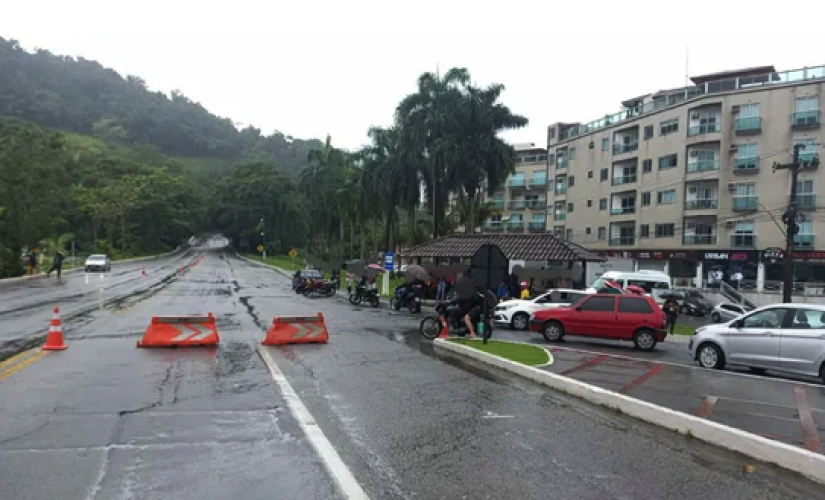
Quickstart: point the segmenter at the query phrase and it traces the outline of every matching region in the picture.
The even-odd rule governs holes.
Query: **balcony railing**
[[[510,179],[507,183],[508,187],[514,188],[515,187],[523,187],[527,184],[524,178],[512,178],[514,179]]]
[[[555,192],[556,195],[562,195],[566,194],[567,190],[567,188],[568,187],[564,186],[557,185],[554,192]]]
[[[800,151],[799,156],[799,160],[802,165],[809,168],[819,163],[815,160],[819,160],[819,152],[804,152]]]
[[[505,204],[503,199],[492,199],[490,202],[491,207],[497,209],[503,209]]]
[[[530,188],[539,187],[543,187],[547,185],[547,178],[545,177],[535,177],[530,179],[529,184]]]
[[[711,133],[716,133],[721,131],[721,123],[716,122],[714,123],[710,123],[693,126],[688,128],[688,137],[699,135]]]
[[[812,210],[816,209],[816,195],[808,193],[803,194],[797,193],[796,197],[798,208],[802,210]]]
[[[490,231],[499,231],[503,230],[503,223],[500,221],[488,221],[485,225],[485,230]]]
[[[616,155],[623,154],[635,151],[638,149],[638,142],[631,142],[631,143],[615,145],[613,147],[613,154]]]
[[[803,248],[807,249],[814,248],[815,239],[815,235],[794,235],[794,244],[795,248]]]
[[[715,245],[717,240],[716,235],[684,235],[683,238],[683,245]]]
[[[624,207],[617,207],[611,208],[610,213],[612,215],[617,215],[634,214],[636,210],[634,206],[626,206]]]
[[[687,164],[687,172],[690,173],[704,172],[717,171],[719,170],[719,161],[695,161]]]
[[[524,221],[508,221],[506,225],[508,231],[523,230],[524,225]]]
[[[528,224],[528,230],[532,232],[537,232],[544,231],[546,227],[546,222],[544,221],[530,221]]]
[[[758,206],[758,196],[733,196],[732,210],[756,210]]]
[[[614,176],[612,183],[613,187],[614,186],[625,184],[632,183],[637,181],[637,173],[630,174],[621,176]]]
[[[635,236],[624,236],[622,237],[610,238],[609,243],[610,246],[616,246],[635,245]]]
[[[796,112],[792,114],[792,122],[791,124],[792,128],[813,128],[820,125],[820,118],[821,112],[818,110],[811,110],[813,111]]]
[[[511,210],[521,210],[525,208],[526,206],[526,201],[524,200],[512,200],[508,202],[508,209]]]
[[[685,202],[685,210],[695,210],[714,209],[718,208],[718,199],[696,199],[694,200],[690,200]]]
[[[526,200],[526,207],[529,209],[544,209],[546,206],[546,200],[544,199],[529,199],[531,200]]]
[[[751,158],[738,158],[735,160],[734,173],[738,174],[759,173],[759,160],[756,156]]]
[[[562,212],[561,213],[557,212],[553,215],[554,221],[560,222],[566,220],[566,213]]]
[[[761,130],[761,117],[749,117],[745,118],[740,118],[736,119],[735,126],[735,133],[739,135],[745,135],[757,133]]]
[[[730,236],[730,244],[731,248],[752,248],[756,246],[756,236],[752,234],[736,234]]]
[[[556,162],[556,169],[566,169],[568,165],[568,160],[565,158],[558,158]]]

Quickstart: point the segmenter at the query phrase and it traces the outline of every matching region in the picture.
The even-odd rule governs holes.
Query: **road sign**
[[[260,253],[261,251],[262,253],[264,249],[263,245],[259,244],[257,247],[257,251]]]
[[[292,258],[296,257],[298,253],[296,249],[295,250],[294,248],[290,250],[288,255]]]
[[[388,252],[384,254],[384,269],[388,271],[393,271],[395,262],[394,261],[394,253],[390,252]]]

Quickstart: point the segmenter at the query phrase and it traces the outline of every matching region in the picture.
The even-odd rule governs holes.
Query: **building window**
[[[815,112],[819,110],[819,96],[807,96],[805,97],[801,97],[796,99],[795,104],[795,112],[798,113]]]
[[[568,241],[572,241],[573,233],[573,229],[567,229],[566,232],[566,240]]]
[[[588,199],[587,202],[587,207],[590,208],[592,207],[592,199]]]
[[[608,138],[603,138],[602,141],[602,151],[609,151],[610,149],[610,139]]]
[[[592,177],[594,176],[593,171],[588,171],[588,179],[594,178]]]
[[[644,140],[648,140],[653,137],[654,133],[654,129],[653,125],[649,125],[644,128]]]
[[[600,240],[605,240],[606,238],[606,227],[599,227],[597,233],[597,239]]]
[[[678,154],[671,154],[665,156],[659,157],[658,162],[658,166],[659,170],[671,169],[676,167],[678,163]]]
[[[670,189],[668,190],[662,190],[657,193],[657,204],[674,204],[676,201],[676,189]]]
[[[585,234],[587,235],[591,235],[591,227],[586,227],[585,230]]]
[[[600,171],[600,181],[604,182],[608,180],[609,178],[609,169],[607,168],[602,168]]]
[[[651,205],[651,193],[649,192],[643,192],[641,195],[641,205],[643,206],[647,206]]]
[[[575,177],[573,176],[569,176],[567,182],[568,187],[573,187],[575,184]]]
[[[643,160],[643,173],[648,173],[652,171],[652,159],[647,159]]]
[[[754,230],[754,222],[736,222],[733,233],[731,237],[731,247],[751,247],[755,246],[755,240],[756,236]]]
[[[640,226],[640,238],[649,238],[650,236],[649,225],[647,224],[643,224],[641,225]]]
[[[568,213],[572,213],[574,210],[574,204],[572,203],[568,203],[567,206],[567,211]]]
[[[660,224],[655,224],[655,238],[665,238],[674,237],[675,233],[675,223],[664,223]]]
[[[607,206],[607,199],[605,198],[601,198],[599,201],[599,210],[606,210]]]
[[[659,126],[660,126],[660,135],[662,136],[678,132],[679,128],[679,122],[678,118],[662,121]]]
[[[569,147],[569,160],[574,160],[576,155],[576,149],[575,147],[571,147],[570,149]]]

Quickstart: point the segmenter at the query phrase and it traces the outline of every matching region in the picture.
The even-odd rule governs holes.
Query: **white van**
[[[648,295],[652,295],[655,300],[659,303],[658,293],[671,289],[672,283],[671,279],[669,275],[660,271],[648,270],[641,270],[636,272],[609,271],[603,274],[590,284],[586,291],[589,293],[595,293],[604,286],[604,281],[613,281],[619,284],[623,288],[632,285],[638,286],[644,289]]]

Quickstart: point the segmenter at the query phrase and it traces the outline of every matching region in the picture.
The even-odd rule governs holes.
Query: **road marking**
[[[269,370],[273,379],[279,386],[289,409],[298,422],[308,439],[327,467],[344,496],[350,500],[369,500],[369,498],[331,443],[326,437],[318,424],[291,386],[267,350],[261,346],[257,347],[259,354]]]
[[[0,372],[5,367],[13,364],[17,362],[21,359],[34,353],[38,350],[33,348],[22,352],[15,355],[1,362],[0,363]]]
[[[696,417],[707,419],[713,409],[715,405],[719,398],[715,396],[707,396],[703,401],[697,411]]]
[[[1,382],[15,373],[20,371],[28,366],[33,363],[51,353],[48,351],[40,351],[35,355],[28,358],[23,361],[12,366],[4,371],[0,372],[0,382]]]
[[[643,374],[630,382],[622,388],[619,392],[626,395],[629,391],[642,385],[655,376],[664,368],[664,364],[656,364],[650,368]]]
[[[601,354],[585,361],[561,373],[561,375],[566,375],[590,368],[594,367],[603,361],[609,358],[610,356],[606,354]]]
[[[816,422],[814,418],[807,400],[807,395],[803,387],[796,387],[794,390],[796,402],[803,434],[805,448],[810,451],[819,453],[823,451]]]

